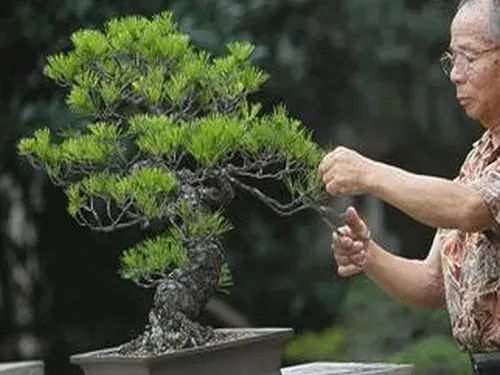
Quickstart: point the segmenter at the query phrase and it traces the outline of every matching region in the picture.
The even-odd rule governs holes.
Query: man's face
[[[488,0],[474,1],[462,7],[457,13],[451,25],[451,36],[450,51],[455,57],[455,61],[449,77],[456,86],[456,95],[459,102],[470,118],[480,121],[485,127],[490,128],[499,125],[500,117],[500,42],[488,37],[488,32],[490,23],[490,5]]]

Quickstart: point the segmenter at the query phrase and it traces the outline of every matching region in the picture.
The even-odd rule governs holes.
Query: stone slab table
[[[410,365],[382,364],[358,363],[342,363],[315,362],[305,364],[282,368],[282,375],[363,375],[414,375],[414,367]]]
[[[42,361],[21,361],[19,362],[0,362],[0,375],[44,375],[44,366]]]

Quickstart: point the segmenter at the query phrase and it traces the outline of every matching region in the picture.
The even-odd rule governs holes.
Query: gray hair
[[[491,8],[490,9],[491,15],[489,24],[487,29],[487,33],[486,37],[491,39],[495,41],[500,41],[500,0],[489,0]],[[459,0],[457,10],[459,10],[464,6],[468,4],[478,3],[480,1],[485,1],[483,0]]]

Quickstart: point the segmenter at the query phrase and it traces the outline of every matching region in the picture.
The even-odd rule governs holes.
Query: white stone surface
[[[287,367],[282,369],[282,375],[363,375],[414,375],[414,371],[413,366],[409,365],[380,364],[360,363],[342,363],[314,362],[295,366]]]
[[[44,375],[44,369],[43,362],[39,361],[23,361],[21,362],[8,362],[0,363],[0,375]]]

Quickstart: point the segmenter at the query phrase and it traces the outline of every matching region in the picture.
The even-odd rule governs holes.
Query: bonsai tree
[[[86,29],[73,32],[69,51],[49,56],[44,71],[45,75],[67,90],[66,104],[75,115],[75,122],[54,133],[47,127],[20,141],[18,149],[36,167],[43,168],[54,183],[64,188],[68,199],[68,211],[80,224],[100,232],[110,232],[133,226],[152,229],[143,242],[123,251],[120,260],[120,276],[145,287],[155,287],[154,302],[143,334],[120,347],[119,353],[137,355],[155,354],[232,338],[196,322],[201,310],[218,289],[230,286],[230,273],[225,261],[222,237],[232,227],[222,212],[238,190],[250,193],[281,215],[290,215],[305,209],[315,209],[326,221],[329,213],[323,204],[326,198],[316,177],[316,167],[324,154],[298,120],[289,117],[283,105],[261,114],[261,103],[251,103],[248,95],[258,90],[268,77],[263,71],[251,64],[252,45],[244,42],[230,42],[224,56],[212,56],[206,51],[194,48],[187,35],[179,31],[171,13],[165,12],[150,18],[132,16],[109,20],[103,31]],[[280,181],[287,190],[287,199],[277,199],[265,193],[255,181]]]

